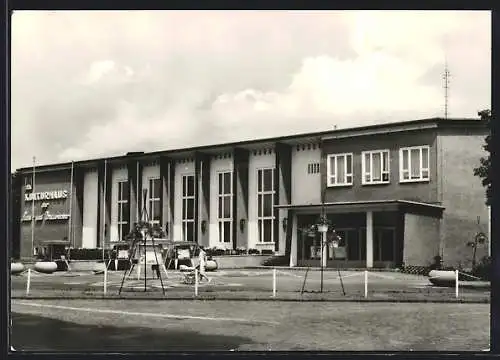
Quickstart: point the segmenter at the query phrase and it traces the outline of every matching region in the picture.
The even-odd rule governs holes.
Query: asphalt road
[[[404,351],[480,351],[489,348],[489,304],[406,304],[384,303],[346,303],[205,301],[78,300],[12,300],[13,323],[11,343],[16,350],[59,351],[206,351],[210,350],[261,351],[269,350]]]

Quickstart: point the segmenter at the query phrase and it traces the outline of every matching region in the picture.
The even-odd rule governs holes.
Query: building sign
[[[68,191],[66,190],[55,190],[57,191],[53,191],[41,192],[25,194],[25,201],[31,201],[36,200],[34,201],[47,200],[51,200],[66,199],[68,196]]]
[[[49,214],[44,214],[46,215],[41,215],[35,216],[35,221],[40,221],[47,220],[45,221],[56,220],[66,220],[70,218],[70,214],[53,214],[55,215]],[[33,218],[29,215],[25,215],[22,218],[23,223],[24,222],[33,220],[31,219]]]

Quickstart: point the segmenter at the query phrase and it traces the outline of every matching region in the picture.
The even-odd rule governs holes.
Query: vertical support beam
[[[127,164],[128,172],[129,194],[130,224],[131,230],[136,222],[137,223],[140,219],[140,215],[142,208],[141,204],[142,202],[142,197],[141,193],[142,185],[142,166],[137,158],[131,157]]]
[[[200,245],[209,246],[209,232],[210,206],[210,176],[211,158],[206,154],[198,152],[195,155],[195,183],[196,191],[195,193],[196,197],[195,220],[197,213],[198,217],[195,223],[195,227],[198,235],[197,241]],[[206,224],[205,233],[202,232],[201,225],[204,220]]]
[[[292,153],[291,145],[284,144],[279,142],[275,144],[276,168],[276,175],[275,184],[277,185],[275,197],[275,205],[280,205],[291,204],[291,181]],[[282,223],[284,218],[288,216],[287,211],[285,210],[274,209],[275,219],[274,237],[275,241],[276,251],[280,251],[280,239],[285,238],[284,244],[285,248],[280,252],[285,254],[285,256],[290,256],[291,244],[291,220],[285,232],[283,230]]]
[[[97,246],[100,247],[106,246],[109,235],[109,231],[111,220],[111,187],[112,181],[110,164],[105,165],[105,161],[101,160],[98,164],[98,199],[97,230]]]
[[[174,212],[173,208],[174,204],[173,200],[174,198],[173,188],[174,184],[173,177],[171,180],[171,173],[175,171],[175,163],[167,157],[163,156],[160,159],[160,177],[162,185],[162,191],[160,199],[161,219],[162,227],[168,239],[173,239],[172,235],[173,233],[173,216]]]
[[[169,215],[169,235],[171,240],[175,240],[174,236],[177,235],[174,232],[175,207],[175,174],[176,168],[174,160],[170,160],[168,170],[169,168],[168,179],[168,200],[170,212]]]
[[[105,209],[103,213],[103,209],[105,208],[104,193],[104,161],[99,161],[97,166],[98,182],[97,193],[98,191],[97,197],[98,207],[96,232],[97,230],[96,239],[96,247],[100,248],[103,243],[102,234],[102,230],[104,225],[105,217]]]
[[[77,248],[82,247],[83,231],[83,220],[84,198],[84,189],[85,169],[80,167],[75,164],[74,171],[74,188],[75,192],[73,208],[73,218],[72,222],[73,232],[73,242],[70,246]]]
[[[288,222],[292,224],[290,224],[291,230],[291,236],[290,257],[290,267],[293,267],[297,265],[298,242],[297,233],[298,233],[297,226],[297,216],[295,212],[296,211],[289,211],[289,218]]]
[[[373,266],[373,212],[371,211],[367,211],[366,214],[366,267],[368,268],[372,268]]]
[[[248,224],[248,212],[249,180],[249,151],[241,148],[235,148],[233,152],[233,178],[232,189],[233,197],[232,206],[233,222],[232,229],[233,249],[240,247],[248,248],[248,225],[241,232],[240,225],[240,221],[243,220]]]

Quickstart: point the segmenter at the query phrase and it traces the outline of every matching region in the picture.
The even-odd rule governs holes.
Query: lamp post
[[[321,292],[323,292],[323,278],[324,268],[326,264],[327,257],[325,253],[326,246],[325,248],[326,240],[326,234],[328,230],[328,224],[319,224],[317,227],[319,232],[321,233]]]

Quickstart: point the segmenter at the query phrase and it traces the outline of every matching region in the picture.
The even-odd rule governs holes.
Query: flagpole
[[[102,237],[102,260],[105,261],[105,236],[106,216],[106,191],[107,185],[106,187],[107,179],[107,159],[105,159],[104,162],[104,179],[103,200],[103,216]]]
[[[33,160],[32,181],[32,214],[31,212],[32,217],[32,221],[31,228],[32,226],[31,237],[31,256],[34,256],[34,240],[35,220],[35,164],[36,158],[37,157],[33,156]]]
[[[72,159],[71,164],[70,187],[69,211],[68,232],[68,237],[70,248],[72,245],[72,228],[73,202],[73,187],[74,167],[74,162]]]

